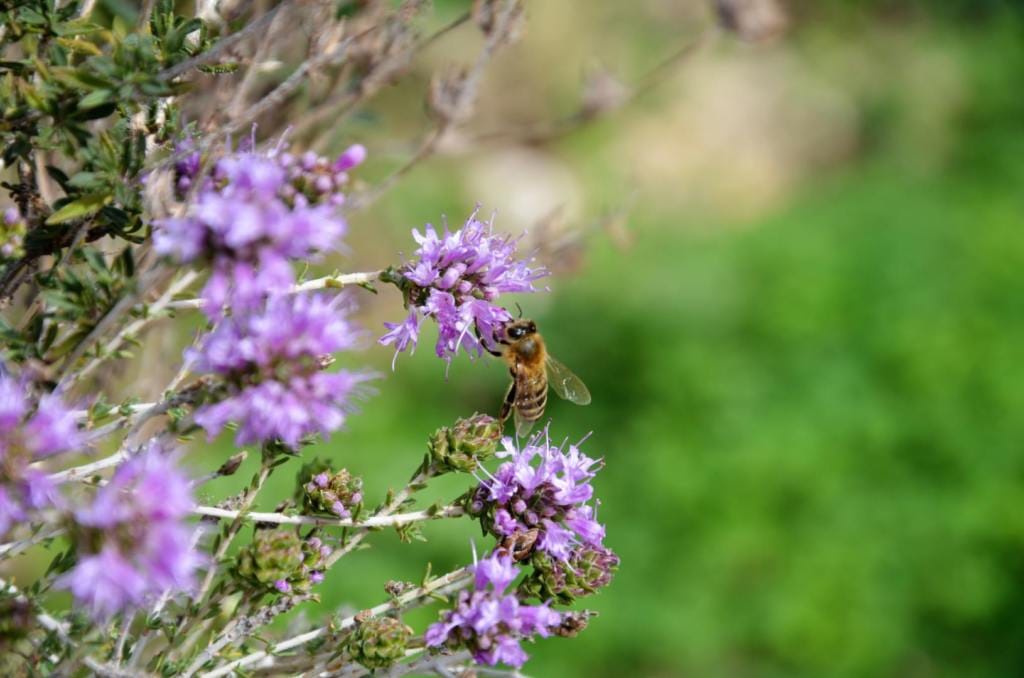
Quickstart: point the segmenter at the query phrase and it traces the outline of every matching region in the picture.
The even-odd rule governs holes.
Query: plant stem
[[[193,514],[218,518],[247,520],[255,522],[288,525],[310,525],[322,527],[340,527],[368,529],[403,525],[416,522],[464,516],[464,510],[461,506],[449,505],[436,510],[425,510],[389,515],[375,515],[363,520],[344,519],[266,512],[249,512],[223,509],[209,506],[198,506],[192,509]]]
[[[356,624],[356,614],[329,626],[321,627],[275,644],[267,651],[259,651],[233,661],[205,674],[203,678],[215,678],[229,674],[241,668],[248,667],[259,662],[258,668],[262,669],[273,666],[276,655],[303,645],[329,634],[344,631]],[[435,595],[443,595],[460,590],[468,585],[471,580],[470,571],[466,568],[461,568],[400,595],[393,600],[360,613],[362,615],[373,617],[381,615],[393,610],[405,609],[419,603],[422,599]]]
[[[341,289],[348,286],[370,284],[378,279],[383,271],[373,271],[326,276],[301,283],[292,288],[288,293],[293,294],[309,291],[324,289]],[[168,302],[167,308],[176,310],[195,309],[200,309],[204,306],[205,300],[198,298]]]

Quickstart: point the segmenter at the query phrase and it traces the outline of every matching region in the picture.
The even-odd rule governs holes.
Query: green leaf
[[[79,107],[83,109],[92,108],[108,102],[113,99],[114,95],[112,91],[105,89],[98,89],[85,96],[79,103]]]
[[[84,40],[73,38],[57,38],[56,42],[65,47],[73,52],[97,56],[102,55],[102,51],[93,43]]]
[[[91,215],[99,211],[109,198],[109,194],[99,193],[84,196],[65,205],[50,216],[45,223],[48,225],[54,225]]]

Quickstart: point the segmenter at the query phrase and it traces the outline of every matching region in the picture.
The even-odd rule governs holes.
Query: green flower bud
[[[303,542],[294,532],[286,530],[259,530],[249,545],[239,553],[235,567],[235,575],[246,587],[257,591],[286,593],[308,591],[311,586],[323,580],[324,559],[330,552],[330,548],[323,545],[319,538],[313,537]]]
[[[475,414],[471,417],[457,420],[454,426],[440,428],[429,438],[429,449],[432,462],[440,471],[453,471],[472,472],[478,467],[480,462],[485,460],[494,454],[501,436],[501,425],[495,418],[484,414]]]
[[[409,642],[413,635],[413,630],[398,619],[391,617],[370,617],[362,620],[358,620],[355,627],[346,640],[346,650],[352,659],[368,669],[373,670],[389,667],[404,656]]]
[[[554,598],[563,603],[572,603],[576,598],[589,595],[609,584],[619,564],[619,557],[612,550],[599,546],[583,545],[574,550],[567,563],[555,559],[546,553],[538,551],[533,553],[532,562],[534,569],[532,574],[521,582],[518,590],[523,596],[546,600]]]

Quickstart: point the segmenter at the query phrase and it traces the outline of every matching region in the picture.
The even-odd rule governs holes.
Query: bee
[[[588,405],[591,401],[591,395],[583,381],[547,352],[544,341],[534,321],[526,319],[508,321],[498,333],[497,340],[502,349],[498,351],[488,349],[493,355],[501,357],[507,362],[512,380],[502,405],[498,420],[503,424],[514,411],[516,433],[525,438],[534,424],[543,414],[546,404],[549,385],[562,398],[579,405]]]
[[[530,556],[539,537],[540,531],[536,527],[522,532],[517,532],[506,537],[500,544],[500,548],[504,550],[517,562],[525,560]]]

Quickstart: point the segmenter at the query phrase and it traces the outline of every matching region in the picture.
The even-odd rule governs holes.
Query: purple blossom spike
[[[183,263],[202,261],[210,264],[212,273],[202,293],[207,314],[218,320],[227,304],[234,310],[257,308],[269,294],[286,291],[296,283],[291,260],[308,260],[322,252],[339,249],[347,225],[336,210],[344,202],[343,187],[349,179],[327,159],[307,152],[300,161],[278,148],[269,153],[235,152],[217,160],[209,177],[198,177],[200,163],[197,153],[188,153],[176,167],[179,185],[203,181],[185,217],[162,219],[154,225],[154,245],[157,252]]]
[[[26,384],[7,375],[0,375],[0,536],[6,534],[13,525],[30,517],[30,512],[54,505],[58,498],[54,485],[43,472],[30,468],[30,463],[59,454],[82,449],[84,441],[72,413],[57,395],[44,395],[34,406]]]
[[[455,609],[445,612],[441,620],[427,629],[424,639],[427,647],[467,648],[477,663],[491,665],[504,664],[518,668],[529,658],[519,645],[522,639],[534,636],[548,637],[557,631],[562,621],[562,615],[545,604],[533,606],[521,603],[515,594],[505,592],[520,571],[510,556],[499,551],[474,565],[474,590],[460,592]]]
[[[197,371],[221,375],[227,383],[227,395],[220,401],[196,412],[195,421],[214,437],[230,422],[237,422],[239,426],[235,441],[239,445],[278,439],[294,449],[303,438],[314,433],[326,435],[342,426],[351,407],[350,403],[362,384],[373,377],[372,373],[343,370],[331,373],[321,371],[323,356],[355,347],[359,335],[348,320],[346,307],[321,295],[273,296],[260,311],[237,314],[224,319],[193,354]]]
[[[485,530],[506,541],[536,530],[535,548],[561,561],[568,561],[573,550],[580,544],[602,545],[605,534],[605,528],[596,521],[594,509],[589,503],[593,496],[591,481],[602,463],[583,454],[577,445],[564,443],[560,446],[552,446],[546,430],[535,435],[520,450],[510,437],[503,440],[504,451],[497,456],[508,458],[493,475],[483,480],[467,501],[467,511],[480,518]]]
[[[498,329],[512,317],[507,310],[493,303],[502,293],[536,292],[534,282],[549,273],[543,268],[531,265],[532,260],[517,260],[516,246],[519,239],[493,233],[492,221],[478,221],[475,211],[460,229],[452,233],[446,228],[441,235],[429,223],[422,233],[414,229],[412,235],[419,246],[412,260],[405,263],[396,273],[409,312],[403,322],[384,324],[388,331],[378,340],[381,345],[395,345],[396,354],[416,347],[422,318],[430,318],[436,322],[440,334],[435,349],[437,355],[448,362],[462,350],[472,356],[481,356],[484,348],[495,346]]]
[[[70,590],[78,604],[86,608],[95,619],[104,620],[121,611],[142,606],[164,592],[188,590],[193,584],[195,570],[202,560],[192,545],[191,531],[185,521],[193,506],[189,480],[177,467],[177,454],[165,452],[157,441],[152,441],[144,451],[119,467],[108,484],[98,490],[92,503],[74,512],[75,529],[79,551],[77,565],[59,580],[59,585]]]

